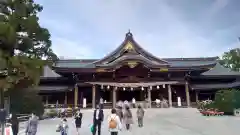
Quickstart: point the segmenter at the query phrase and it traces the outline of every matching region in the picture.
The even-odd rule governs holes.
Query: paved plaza
[[[229,135],[227,134],[235,135],[239,135],[240,117],[226,116],[220,116],[206,117],[202,116],[198,113],[196,109],[190,108],[181,108],[183,109],[175,108],[170,109],[146,109],[146,115],[143,128],[138,128],[136,124],[136,116],[135,114],[136,110],[133,110],[134,115],[135,123],[130,131],[123,130],[119,135]],[[39,129],[37,135],[59,135],[60,133],[55,132],[57,123],[58,124],[61,119],[52,119],[50,120],[44,120],[40,122]],[[93,110],[83,110],[83,123],[81,131],[81,135],[91,135],[90,130],[90,126],[92,122],[92,118]],[[107,128],[108,124],[106,120],[108,115],[110,112],[109,110],[105,110],[105,119],[102,130],[102,135],[109,135]],[[73,119],[67,119],[70,126],[70,130],[69,135],[76,135],[76,132],[74,128]]]

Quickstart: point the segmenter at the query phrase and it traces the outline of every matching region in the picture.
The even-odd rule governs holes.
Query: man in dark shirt
[[[101,135],[101,125],[104,118],[104,113],[102,109],[99,105],[97,105],[95,111],[94,109],[93,118],[93,126],[94,130],[93,131],[93,135],[96,135],[96,128],[98,131],[98,135]]]

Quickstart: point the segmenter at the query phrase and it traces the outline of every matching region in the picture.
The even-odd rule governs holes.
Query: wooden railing
[[[26,114],[18,114],[17,117],[18,115],[17,119],[18,117],[19,122],[23,122],[28,121],[31,116],[32,115]]]

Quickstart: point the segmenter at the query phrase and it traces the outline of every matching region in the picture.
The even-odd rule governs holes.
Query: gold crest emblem
[[[138,62],[134,61],[128,61],[127,63],[130,68],[133,68],[137,66],[138,64]]]
[[[98,68],[100,69],[96,69],[96,72],[103,72],[107,71],[103,68]]]
[[[168,68],[160,68],[160,72],[168,72]]]

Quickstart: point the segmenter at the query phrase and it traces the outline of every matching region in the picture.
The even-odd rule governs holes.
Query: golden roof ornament
[[[131,42],[127,42],[127,43],[124,48],[126,50],[134,50],[133,44]]]

